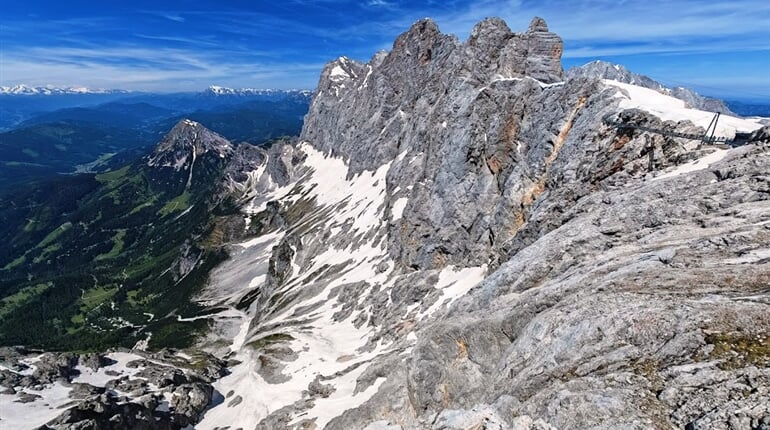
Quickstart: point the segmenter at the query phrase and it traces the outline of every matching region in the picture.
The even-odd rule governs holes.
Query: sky
[[[436,0],[414,1],[388,0],[283,0],[279,1],[245,0],[153,0],[112,1],[8,0],[0,4],[0,87],[23,83],[29,85],[79,86],[167,92],[202,90],[211,84],[239,88],[314,88],[324,64],[342,55],[365,62],[378,50],[390,49],[394,39],[421,18],[432,17],[443,33],[452,33],[465,40],[476,22],[491,16],[502,17],[513,31],[525,31],[533,16],[542,16],[565,43],[563,62],[566,68],[598,59],[614,62],[673,86],[689,86],[705,94],[731,99],[754,99],[770,101],[770,0],[672,0],[668,1],[610,0]]]

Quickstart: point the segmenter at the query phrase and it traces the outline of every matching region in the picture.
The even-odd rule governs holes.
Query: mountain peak
[[[408,30],[397,37],[390,52],[376,54],[368,64],[362,64],[342,57],[327,64],[322,73],[316,92],[316,101],[320,101],[319,95],[329,95],[334,100],[327,100],[333,104],[350,93],[368,88],[380,78],[387,80],[394,89],[397,97],[402,97],[403,92],[412,90],[406,88],[414,85],[413,91],[434,81],[441,75],[454,75],[460,79],[466,79],[469,73],[476,79],[490,79],[494,76],[509,78],[529,76],[544,83],[562,82],[563,73],[561,58],[563,43],[559,36],[549,31],[544,19],[535,17],[527,32],[513,33],[503,19],[493,17],[487,18],[475,25],[467,42],[461,43],[456,36],[441,33],[438,27],[431,19],[427,18],[415,22]]]
[[[543,18],[535,16],[532,20],[529,26],[528,31],[529,33],[540,32],[550,32],[546,22]]]
[[[171,133],[177,131],[181,131],[189,129],[205,128],[201,124],[195,121],[185,118],[181,120],[172,128]]]
[[[513,33],[502,18],[493,17],[484,19],[475,25],[472,30],[468,40],[468,45],[481,47],[486,46],[491,47],[496,50],[500,50],[505,43],[513,36]]]
[[[434,34],[439,32],[438,26],[431,18],[427,17],[415,22],[410,28],[407,32],[407,34],[414,35]]]
[[[425,18],[416,22],[405,32],[398,36],[393,45],[391,56],[394,59],[398,58],[416,60],[422,65],[427,64],[430,60],[432,51],[443,35],[434,21],[429,18]]]
[[[271,97],[277,97],[297,95],[310,95],[311,91],[303,89],[287,89],[289,90],[266,88],[240,88],[238,89],[216,85],[212,85],[199,94],[212,97],[223,96],[250,97],[252,96]]]
[[[196,158],[208,153],[212,153],[220,158],[225,158],[233,152],[233,146],[228,140],[216,133],[211,131],[199,123],[188,119],[182,119],[176,124],[156,147],[147,160],[148,165],[154,167],[172,167],[176,170],[187,169],[188,160],[193,160],[189,164],[194,163]]]

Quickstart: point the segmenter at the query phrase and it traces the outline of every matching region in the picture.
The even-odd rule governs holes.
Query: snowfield
[[[605,84],[615,87],[619,90],[617,96],[621,100],[620,109],[631,109],[636,108],[650,112],[663,120],[671,120],[676,121],[689,120],[706,129],[713,118],[715,113],[689,108],[683,100],[666,95],[654,90],[611,80],[604,80]],[[733,138],[737,132],[751,132],[763,126],[758,120],[739,118],[727,115],[721,115],[716,129],[715,136]]]

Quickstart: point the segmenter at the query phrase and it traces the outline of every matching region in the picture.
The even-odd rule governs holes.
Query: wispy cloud
[[[248,83],[258,86],[273,87],[301,87],[310,88],[314,86],[323,63],[290,63],[258,61],[254,58],[241,58],[238,62],[226,61],[228,51],[219,51],[215,54],[193,50],[116,47],[100,49],[57,48],[33,48],[23,52],[5,53],[2,63],[2,83],[23,82],[33,85],[82,85],[86,83],[92,87],[138,89],[165,91],[190,90],[202,88],[216,82],[224,85],[244,86]]]
[[[179,15],[169,14],[165,14],[167,15],[163,15],[163,17],[169,20],[179,22],[185,22],[186,20],[185,18]]]
[[[392,7],[396,4],[383,0],[369,0],[367,3],[368,6],[377,7]]]
[[[170,11],[162,10],[141,10],[140,13],[158,17],[168,20],[176,22],[183,23],[188,20],[183,16],[181,12]]]

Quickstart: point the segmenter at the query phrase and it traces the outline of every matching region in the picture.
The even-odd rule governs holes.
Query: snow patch
[[[392,219],[394,221],[401,219],[406,206],[408,201],[407,197],[403,197],[396,200],[393,204],[391,209]]]
[[[333,419],[348,410],[353,409],[358,407],[371,398],[378,390],[386,378],[382,377],[377,378],[374,383],[363,391],[358,393],[355,392],[356,384],[356,379],[363,373],[364,367],[363,366],[343,376],[338,382],[336,387],[336,391],[327,398],[322,398],[315,400],[314,407],[307,412],[307,416],[316,417],[315,423],[318,429],[323,429]],[[295,424],[303,418],[305,414],[297,418],[290,425]]]
[[[332,317],[341,308],[337,296],[340,286],[363,282],[361,297],[368,296],[376,283],[382,291],[392,287],[394,281],[390,275],[394,267],[381,243],[382,238],[368,238],[368,234],[384,225],[387,175],[391,162],[373,171],[365,171],[348,179],[348,166],[342,158],[328,156],[303,141],[298,148],[306,155],[304,163],[309,171],[298,183],[303,191],[297,198],[312,199],[317,206],[299,225],[317,223],[317,213],[327,211],[319,227],[333,235],[342,234],[356,236],[361,240],[343,249],[330,247],[309,261],[292,261],[292,275],[272,293],[275,297],[289,297],[315,283],[321,288],[309,295],[299,295],[288,303],[269,305],[259,311],[260,325],[250,332],[254,308],[241,314],[240,325],[230,347],[239,363],[231,369],[232,373],[216,382],[214,387],[221,393],[233,392],[243,398],[240,404],[229,407],[225,403],[211,408],[196,429],[211,429],[224,426],[253,428],[267,415],[307,396],[308,385],[320,375],[336,390],[327,399],[315,399],[313,408],[297,415],[294,420],[313,419],[321,427],[345,411],[363,403],[376,393],[384,377],[362,392],[355,392],[358,377],[365,371],[370,361],[388,349],[380,342],[370,349],[363,350],[376,328],[353,323],[370,312],[372,308],[358,309],[341,322]],[[286,362],[280,372],[290,378],[286,382],[270,384],[257,371],[258,361],[251,341],[277,333],[292,337],[284,343],[298,354],[296,359]],[[257,238],[241,244],[244,252],[234,254],[233,259],[227,263],[229,271],[251,262],[269,260],[272,248],[280,239],[281,234],[268,238]],[[228,293],[203,292],[211,299],[233,297],[227,301],[233,305],[236,299],[264,282],[266,272],[254,271],[249,278],[221,274],[227,285],[215,286]],[[315,280],[325,266],[336,266],[336,272],[324,276],[322,281]],[[281,327],[260,332],[259,327]],[[269,393],[269,396],[254,396],[253,393]]]
[[[616,97],[621,98],[620,109],[630,109],[637,108],[651,113],[663,120],[671,120],[675,121],[690,120],[695,124],[706,129],[714,117],[714,113],[690,108],[687,107],[685,101],[666,95],[654,90],[633,85],[605,79],[604,83],[619,90]],[[725,115],[721,115],[716,129],[715,136],[733,138],[737,132],[750,132],[762,126],[756,121]]]
[[[680,175],[706,169],[711,165],[723,159],[731,151],[724,149],[717,149],[712,153],[691,162],[679,166],[673,171],[652,178],[652,181],[660,180],[679,176]]]
[[[137,354],[118,352],[107,354],[106,357],[115,361],[112,365],[101,367],[95,371],[91,368],[79,365],[74,368],[81,373],[76,377],[72,379],[72,383],[86,383],[98,387],[104,387],[109,381],[118,379],[124,376],[133,376],[141,371],[144,367],[127,367],[128,363],[135,360],[142,360],[145,358]]]
[[[453,266],[449,266],[443,269],[439,274],[439,279],[435,288],[441,291],[441,296],[426,310],[420,313],[416,318],[420,320],[435,313],[442,305],[449,306],[456,300],[466,294],[474,287],[483,280],[487,271],[487,264],[478,267],[456,268]]]
[[[55,383],[46,386],[41,390],[26,389],[19,391],[42,397],[32,402],[24,403],[19,403],[17,395],[0,394],[0,429],[30,429],[39,427],[59,416],[64,410],[64,406],[73,401],[69,396],[71,389],[59,383]]]

